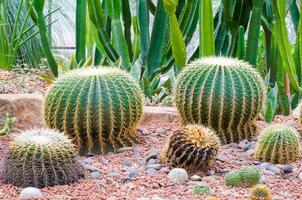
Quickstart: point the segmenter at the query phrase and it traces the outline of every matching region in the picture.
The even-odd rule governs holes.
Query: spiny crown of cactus
[[[239,142],[243,139],[249,139],[254,137],[257,133],[255,123],[255,119],[262,109],[265,96],[265,89],[264,82],[259,73],[251,66],[246,62],[231,58],[219,57],[207,57],[195,61],[188,65],[178,77],[174,92],[174,98],[176,106],[184,124],[201,124],[213,128],[217,132],[223,143]]]
[[[251,166],[245,166],[247,167],[243,167],[240,171],[240,175],[242,183],[246,185],[250,186],[254,185],[258,183],[261,177],[261,173],[259,169],[255,167]]]
[[[264,162],[268,162],[276,164],[286,164],[298,160],[301,156],[301,147],[299,135],[295,129],[286,125],[272,125],[264,129],[259,138],[256,147],[255,154],[255,158],[260,161]]]
[[[196,125],[188,125],[177,130],[172,133],[168,141],[162,149],[160,157],[163,162],[174,167],[186,168],[186,169],[195,171],[196,170],[205,170],[212,166],[213,162],[217,155],[220,145],[220,140],[212,130],[208,128],[202,126]]]
[[[21,187],[38,187],[38,188],[56,185],[67,184],[77,181],[80,177],[79,169],[74,146],[70,140],[63,134],[51,129],[32,129],[34,130],[29,130],[16,137],[10,145],[7,155],[4,162],[4,169],[2,173],[2,178],[5,183],[9,183]]]
[[[252,200],[272,200],[272,197],[270,189],[265,185],[263,184],[259,184],[255,185],[251,190],[251,193],[249,199]]]
[[[232,171],[231,171],[226,174],[224,178],[225,184],[228,186],[234,187],[238,186],[242,184],[241,176],[240,175],[240,171],[236,170]]]
[[[59,78],[50,89],[47,94],[45,104],[45,118],[47,123],[51,128],[55,128],[69,135],[80,148],[80,154],[84,155],[90,152],[96,154],[104,153],[110,151],[115,151],[120,147],[132,145],[138,141],[136,133],[136,128],[142,115],[143,106],[142,93],[138,84],[131,78],[129,74],[116,68],[101,67],[99,68],[90,68],[73,70]]]

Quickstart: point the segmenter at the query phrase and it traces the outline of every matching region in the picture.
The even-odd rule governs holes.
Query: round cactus
[[[300,140],[299,136],[297,132],[294,128],[284,125],[272,125],[263,130],[260,136],[256,146],[255,154],[255,158],[260,161],[264,162],[268,162],[276,164],[287,164],[294,161],[298,160],[301,156],[301,149]]]
[[[248,186],[254,185],[258,183],[261,177],[261,173],[259,169],[255,167],[251,166],[245,166],[247,167],[243,167],[241,171],[240,169],[240,173],[241,181],[244,183],[242,184],[250,185]]]
[[[272,197],[270,189],[265,185],[261,184],[259,184],[255,185],[251,190],[251,193],[249,197],[250,200],[272,200]]]
[[[178,78],[174,93],[176,106],[184,124],[201,124],[213,128],[217,133],[224,144],[230,143],[252,138],[257,134],[257,129],[255,125],[255,121],[262,108],[265,97],[265,89],[264,82],[259,73],[246,62],[231,58],[217,57],[201,58],[195,61],[185,68]]]
[[[212,192],[211,188],[207,185],[196,184],[193,189],[193,194],[198,195],[210,195]]]
[[[236,171],[233,171],[229,172],[225,175],[224,180],[227,186],[235,187],[241,185],[242,183],[241,177],[240,175],[240,171],[234,170]]]
[[[71,141],[61,133],[50,129],[34,129],[25,132],[15,138],[9,147],[8,153],[4,162],[4,166],[2,174],[2,178],[5,183],[9,183],[21,187],[38,187],[38,188],[56,185],[67,184],[77,181],[80,177],[79,168],[76,158],[75,148]]]
[[[102,67],[100,68],[90,68],[74,70],[64,75],[56,81],[47,93],[45,104],[45,119],[50,128],[55,128],[69,135],[80,148],[80,154],[83,155],[90,153],[98,154],[110,151],[116,151],[119,147],[129,146],[139,141],[136,134],[136,129],[142,115],[143,105],[142,94],[138,84],[127,73],[115,68]]]
[[[160,155],[162,162],[173,167],[179,167],[194,171],[197,170],[205,170],[212,166],[215,158],[217,156],[220,145],[219,139],[213,131],[205,127],[197,125],[189,125],[179,129],[172,133],[168,141],[162,150]]]

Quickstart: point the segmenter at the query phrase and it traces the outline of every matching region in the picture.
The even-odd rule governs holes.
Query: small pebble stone
[[[20,199],[35,199],[42,198],[42,194],[40,189],[32,187],[26,187],[28,188],[24,188],[21,192],[19,198]]]
[[[115,172],[112,172],[108,173],[108,176],[111,177],[116,177],[120,176],[120,174]]]
[[[131,178],[138,177],[140,174],[136,171],[133,171],[129,172],[129,173],[128,177]]]
[[[144,128],[141,128],[137,130],[143,135],[148,135],[150,133],[148,129]]]
[[[134,147],[125,147],[118,149],[118,151],[116,152],[121,153],[129,151],[133,151]]]
[[[241,141],[238,145],[238,146],[240,149],[244,149],[248,148],[248,143],[249,143],[247,139],[245,139]]]
[[[140,155],[140,154],[142,150],[140,147],[135,147],[133,150],[134,154],[136,155]]]
[[[266,162],[262,163],[259,165],[260,168],[269,170],[269,168],[270,164]]]
[[[293,171],[293,167],[286,165],[285,165],[283,169],[283,172],[286,173],[292,173]]]
[[[281,174],[281,170],[277,167],[273,165],[269,165],[269,166],[268,170],[272,171],[275,175],[280,175]]]
[[[171,171],[168,167],[164,167],[160,169],[160,172],[167,173],[167,174]]]
[[[163,166],[160,164],[150,164],[152,165],[148,165],[147,164],[146,169],[151,168],[153,168],[157,170],[161,170],[159,169]]]
[[[157,159],[150,159],[147,164],[148,165],[158,164],[159,162],[159,160]]]
[[[158,148],[152,148],[147,152],[149,156],[150,155],[154,155],[154,154],[158,155],[160,153],[160,149]]]
[[[190,180],[193,181],[200,181],[203,179],[201,177],[197,175],[194,175],[190,177]]]
[[[176,168],[172,169],[169,173],[168,176],[171,182],[176,183],[184,183],[188,181],[188,174],[186,170],[181,168]]]
[[[302,171],[298,176],[301,181],[302,181]]]
[[[90,178],[93,179],[99,179],[101,175],[101,173],[97,171],[93,172],[90,173]]]
[[[207,172],[207,176],[212,176],[216,173],[215,172],[214,170],[210,170]]]
[[[107,181],[104,179],[100,180],[97,180],[96,183],[97,184],[101,186],[103,186],[107,184]]]
[[[133,165],[132,160],[130,157],[126,157],[126,159],[125,157],[122,164],[127,167],[131,167]]]
[[[157,172],[157,170],[153,168],[149,168],[145,171],[151,176],[152,176],[156,174]]]

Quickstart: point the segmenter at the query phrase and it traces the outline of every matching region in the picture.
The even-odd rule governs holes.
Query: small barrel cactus
[[[249,139],[254,137],[257,133],[257,129],[255,125],[255,121],[263,106],[266,92],[263,80],[258,72],[246,62],[231,58],[217,57],[209,57],[200,59],[195,61],[185,68],[178,78],[174,93],[174,98],[178,112],[181,116],[183,124],[201,124],[214,129],[221,139],[224,144],[229,143],[238,142],[244,139]]]
[[[241,180],[243,183],[244,184],[250,186],[254,185],[258,183],[261,177],[261,173],[259,169],[255,167],[251,166],[245,166],[247,167],[243,167],[240,171],[240,174]]]
[[[45,104],[45,119],[50,128],[55,128],[69,135],[80,148],[80,154],[83,155],[90,153],[99,154],[114,150],[115,152],[119,147],[129,146],[139,141],[136,134],[136,129],[142,115],[143,107],[142,93],[138,84],[131,78],[129,74],[115,68],[102,67],[98,68],[90,68],[73,70],[59,78],[50,89],[47,94]]]
[[[297,132],[294,128],[284,125],[272,125],[264,129],[259,138],[256,147],[255,154],[255,158],[260,161],[264,162],[268,162],[276,164],[287,164],[294,161],[298,160],[301,156],[301,147],[300,140],[299,136]]]
[[[212,166],[215,158],[217,156],[220,145],[220,141],[216,134],[212,130],[202,126],[196,125],[188,125],[177,130],[172,133],[168,141],[163,148],[160,155],[162,162],[173,167],[179,167],[184,168],[188,170],[205,170]]]
[[[270,189],[265,185],[261,184],[259,184],[255,185],[251,190],[251,193],[249,197],[250,200],[272,200],[272,197]]]
[[[236,170],[235,171],[231,171],[226,174],[224,178],[225,183],[227,186],[236,187],[241,185],[242,183],[241,177],[240,175],[240,171]]]
[[[4,182],[12,184],[21,187],[36,187],[40,188],[55,185],[68,184],[78,180],[80,177],[79,167],[76,158],[75,148],[71,141],[63,134],[50,129],[32,129],[34,130],[29,130],[16,137],[9,147],[8,153],[4,161],[4,167],[1,175]]]
[[[211,188],[207,185],[196,184],[193,189],[193,194],[198,195],[210,195],[212,192]]]

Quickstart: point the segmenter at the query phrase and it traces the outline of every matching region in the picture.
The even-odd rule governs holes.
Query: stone
[[[147,164],[146,169],[153,168],[157,170],[160,170],[162,166],[161,164],[150,164],[152,165],[148,165]]]
[[[186,170],[182,168],[176,168],[172,169],[169,173],[168,176],[171,182],[179,184],[187,182],[189,178],[188,175],[188,174]]]
[[[101,177],[101,173],[97,171],[92,172],[90,174],[90,178],[93,179],[99,179]]]
[[[281,174],[281,170],[277,167],[273,165],[269,165],[268,170],[272,171],[275,175],[280,175]]]
[[[270,170],[269,169],[270,164],[266,162],[262,163],[259,165],[259,168]]]
[[[178,120],[178,117],[177,112],[175,107],[159,107],[157,106],[153,107],[149,106],[145,106],[144,109],[144,116],[142,122],[143,123],[147,122],[149,123],[152,121],[162,121],[163,119],[168,120]]]
[[[156,174],[157,172],[157,170],[153,168],[149,168],[145,171],[151,176],[152,176]]]
[[[254,154],[254,150],[252,149],[250,149],[246,151],[239,154],[239,159],[243,159],[247,157],[252,156]]]
[[[216,173],[215,172],[214,170],[210,170],[207,172],[207,176],[212,176]]]
[[[293,167],[286,165],[283,167],[283,172],[286,173],[292,173],[293,171]]]
[[[139,156],[142,150],[143,149],[139,147],[135,147],[133,150],[134,154],[138,156]]]
[[[160,153],[161,149],[159,148],[152,148],[148,150],[147,154],[150,155],[158,155]]]
[[[166,130],[162,128],[158,128],[155,130],[155,134],[156,133],[160,135],[167,133],[166,132]]]
[[[93,163],[93,158],[91,157],[84,159],[82,162],[86,164],[90,164]]]
[[[158,164],[159,162],[159,160],[157,159],[150,159],[147,163],[147,165]]]
[[[138,131],[140,133],[143,135],[149,135],[150,133],[148,129],[144,128],[139,128]]]
[[[107,185],[107,181],[104,179],[100,179],[102,180],[97,180],[96,183],[97,184],[101,186]]]
[[[28,188],[24,188],[21,192],[19,198],[20,199],[35,199],[42,198],[42,193],[40,189],[32,187],[26,187]]]
[[[298,177],[302,182],[302,171],[298,176]]]
[[[190,180],[193,181],[200,181],[203,179],[201,177],[197,175],[194,175],[190,177]]]
[[[140,174],[136,171],[130,171],[128,177],[130,178],[134,178],[139,176]]]
[[[120,153],[131,151],[133,151],[134,147],[124,147],[119,149],[118,148],[117,152]]]
[[[124,165],[122,166],[131,167],[133,164],[132,159],[129,157],[125,157],[122,164]]]
[[[163,167],[160,169],[160,173],[161,172],[168,174],[170,171],[171,170],[167,167]]]
[[[239,148],[244,149],[248,148],[249,144],[248,146],[249,142],[247,139],[245,139],[241,141],[238,145]]]
[[[116,177],[120,176],[120,174],[115,172],[110,172],[109,171],[108,176],[112,178],[112,177]]]

